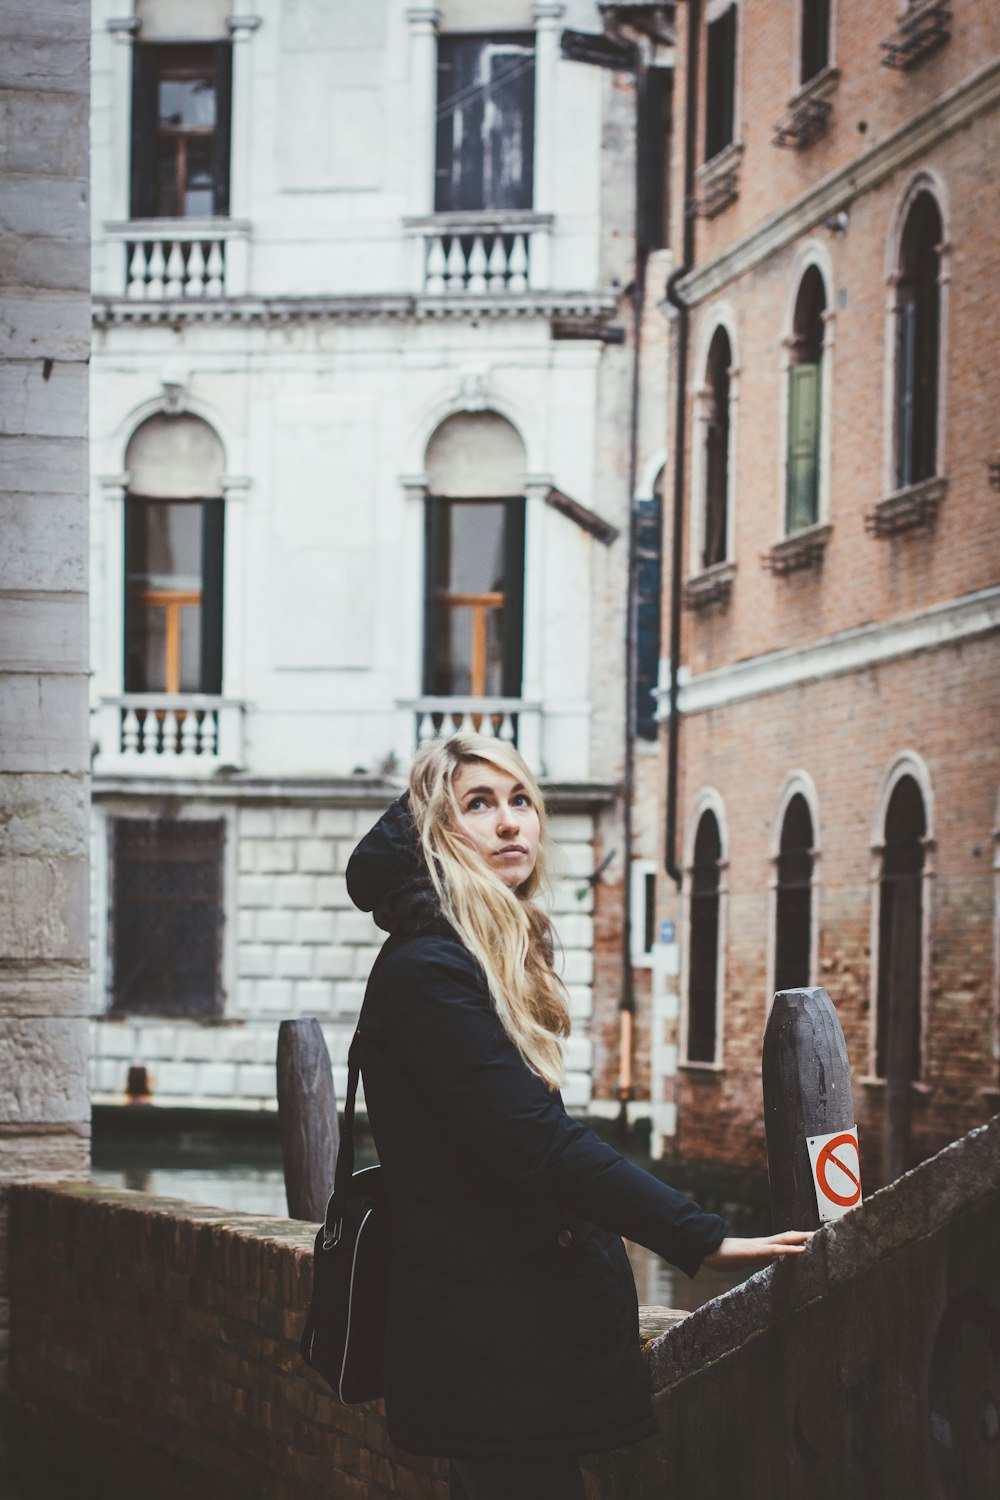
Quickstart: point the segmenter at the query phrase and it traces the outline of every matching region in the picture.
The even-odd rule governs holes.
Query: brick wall
[[[447,1500],[445,1465],[401,1453],[387,1438],[381,1406],[342,1408],[322,1380],[301,1363],[296,1349],[311,1284],[312,1226],[245,1216],[126,1193],[32,1186],[17,1190],[12,1205],[12,1404],[10,1428],[13,1467],[40,1497],[70,1492],[84,1500],[125,1500],[139,1492],[153,1500],[203,1496],[208,1500],[372,1500]]]
[[[702,786],[712,786],[722,798],[729,835],[727,953],[722,1072],[681,1071],[678,1149],[682,1158],[764,1164],[760,1050],[767,1010],[770,853],[782,784],[791,770],[804,769],[815,783],[818,804],[816,916],[819,928],[817,983],[824,984],[839,1009],[852,1069],[867,1181],[877,1176],[882,1086],[860,1081],[873,1072],[868,1036],[876,988],[871,966],[874,852],[872,844],[881,782],[895,756],[909,747],[927,764],[934,804],[927,999],[923,1088],[914,1098],[914,1157],[926,1155],[988,1117],[999,1098],[993,1050],[992,949],[994,926],[993,826],[1000,773],[1000,745],[984,726],[1000,724],[1000,700],[995,641],[989,638],[943,649],[686,718],[681,808],[690,810]],[[753,775],[746,773],[751,746]]]

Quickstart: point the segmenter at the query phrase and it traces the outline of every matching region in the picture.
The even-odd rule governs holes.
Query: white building
[[[560,56],[562,27],[601,31],[600,7],[591,0],[443,0],[439,7],[382,0],[260,0],[253,15],[220,0],[93,0],[92,700],[94,765],[94,1090],[97,1101],[119,1100],[140,1067],[155,1103],[252,1106],[273,1100],[276,1026],[287,1015],[322,1017],[342,1092],[346,1049],[381,933],[349,904],[342,875],[350,848],[394,796],[419,737],[471,721],[518,743],[546,782],[565,859],[555,902],[578,1033],[570,1043],[568,1103],[591,1100],[592,872],[614,833],[624,749],[624,615],[628,519],[628,397],[632,356],[609,335],[631,265],[631,157],[602,167],[602,132],[620,77]],[[621,235],[607,217],[626,207]]]

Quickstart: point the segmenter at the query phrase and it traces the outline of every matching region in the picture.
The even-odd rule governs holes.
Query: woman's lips
[[[495,857],[507,857],[513,855],[524,856],[527,852],[522,846],[510,846],[497,851]]]

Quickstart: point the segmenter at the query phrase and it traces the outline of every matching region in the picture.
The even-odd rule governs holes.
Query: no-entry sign
[[[857,1126],[848,1130],[806,1138],[812,1170],[820,1221],[825,1222],[838,1218],[861,1201],[862,1191]]]

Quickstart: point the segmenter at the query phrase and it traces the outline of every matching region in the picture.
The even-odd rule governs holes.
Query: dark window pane
[[[709,160],[733,142],[735,115],[736,9],[735,5],[707,25],[707,77],[705,131],[705,159]]]
[[[647,873],[644,878],[644,897],[643,952],[647,954],[651,953],[654,945],[655,935],[655,874]]]
[[[692,1062],[714,1062],[717,1042],[716,1032],[719,925],[719,863],[721,847],[718,825],[714,815],[707,812],[701,817],[696,837],[690,899],[690,943],[688,999],[687,1059]]]
[[[158,89],[158,122],[162,125],[177,127],[191,127],[210,130],[215,128],[216,120],[216,103],[214,83],[209,72],[208,76],[187,78],[164,76],[160,78]]]
[[[775,959],[775,988],[779,990],[808,986],[810,978],[811,923],[812,917],[813,831],[811,817],[804,797],[798,794],[790,802],[783,821],[778,862]]]
[[[715,333],[709,350],[707,375],[708,407],[705,435],[705,518],[702,566],[707,568],[726,560],[728,549],[729,431],[730,423],[730,370],[732,362],[731,346],[726,331],[720,328]]]
[[[912,777],[903,777],[894,789],[886,816],[885,843],[880,889],[876,1072],[885,1077],[893,1063],[906,1077],[917,1078],[920,1070],[921,1022],[920,1010],[922,961],[922,879],[926,817],[920,788]]]
[[[225,824],[220,820],[205,821],[137,819],[112,820],[113,903],[112,1006],[118,1012],[172,1016],[209,1016],[221,1013],[220,965],[222,922],[222,857]]]
[[[524,209],[532,207],[534,68],[534,39],[528,34],[495,36],[445,36],[439,40],[437,161],[435,202],[437,211]]]
[[[824,70],[829,65],[830,45],[830,0],[802,0],[801,23],[801,82],[804,84]]]
[[[896,383],[897,487],[903,487],[934,476],[936,469],[940,301],[940,251],[943,229],[936,202],[929,193],[919,193],[909,212],[903,234],[898,296],[897,369]]]

